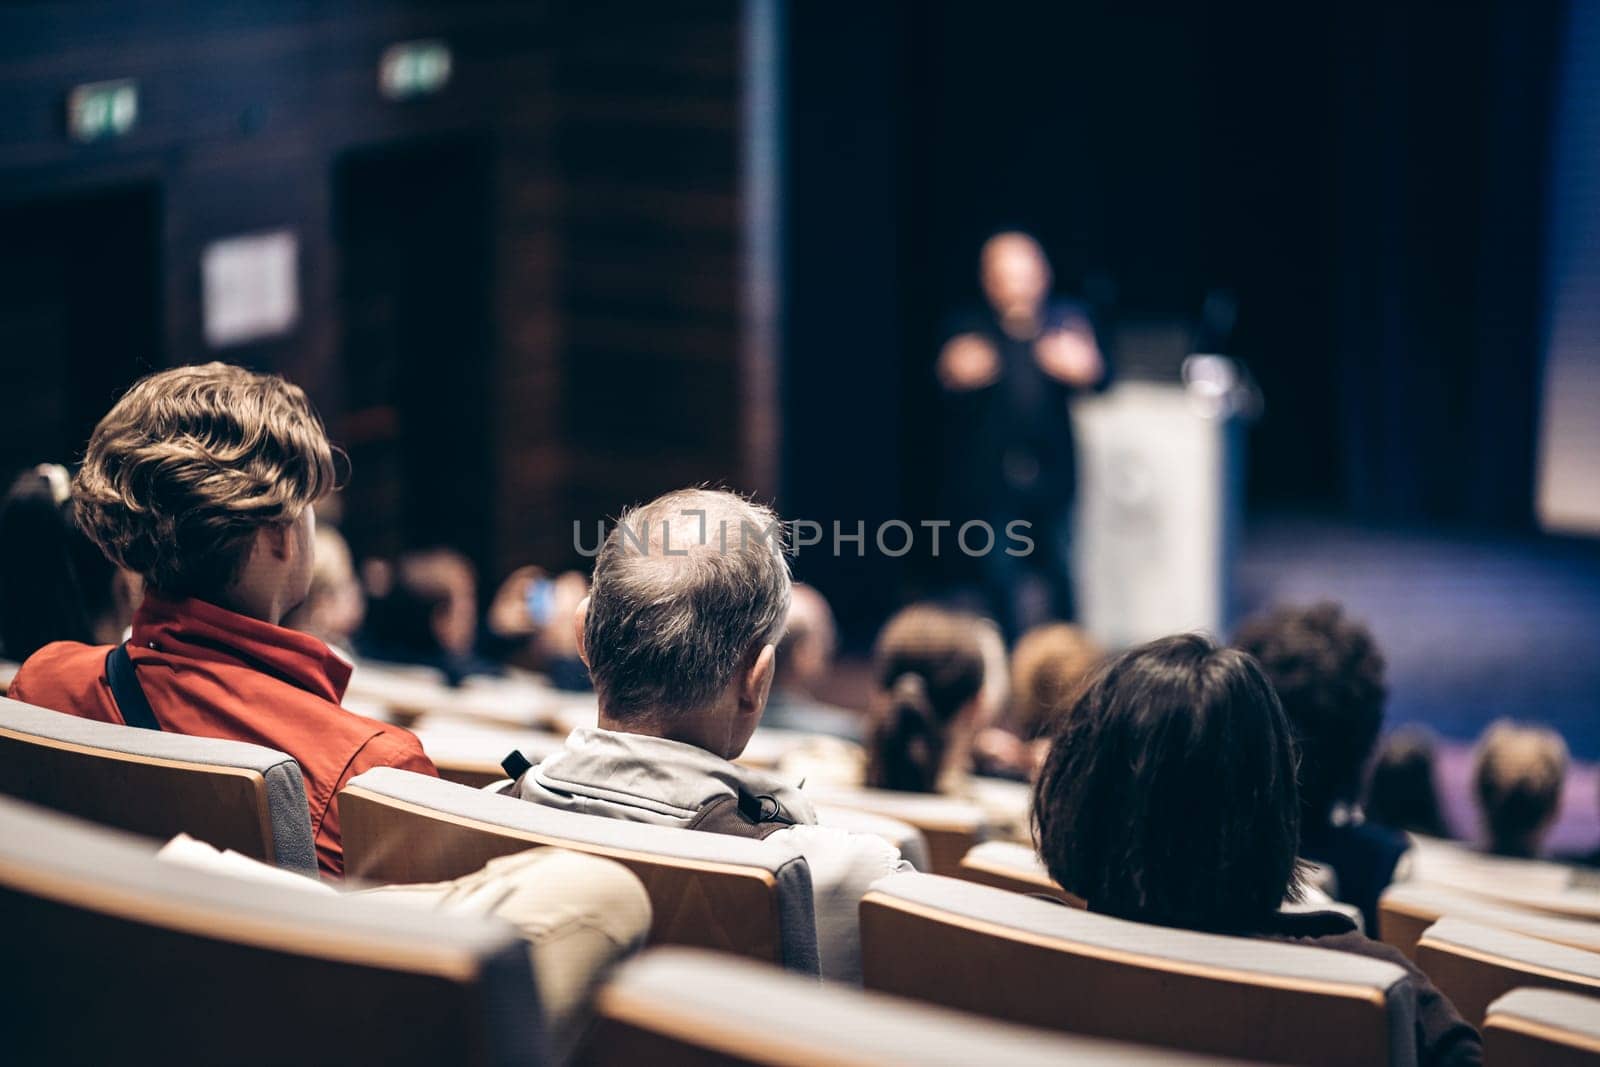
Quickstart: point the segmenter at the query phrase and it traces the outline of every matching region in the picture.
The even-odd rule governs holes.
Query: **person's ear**
[[[585,596],[579,603],[574,613],[573,621],[575,629],[576,645],[579,658],[586,668],[590,666],[586,646],[585,632],[587,615],[590,606],[591,596]]]
[[[261,527],[257,532],[255,550],[267,553],[275,560],[286,563],[294,552],[294,523],[275,523]]]
[[[745,715],[753,714],[759,715],[765,708],[775,674],[776,650],[773,644],[765,644],[743,677],[739,694],[740,714]]]

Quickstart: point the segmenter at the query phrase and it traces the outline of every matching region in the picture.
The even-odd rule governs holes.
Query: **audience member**
[[[859,981],[858,901],[873,881],[904,866],[896,849],[878,838],[821,827],[806,797],[777,778],[734,764],[762,718],[775,672],[776,646],[787,618],[791,584],[777,520],[771,511],[723,491],[695,489],[673,492],[624,513],[597,555],[591,593],[577,611],[580,650],[594,680],[599,706],[599,727],[574,730],[562,750],[523,774],[507,791],[528,800],[567,810],[787,843],[806,856],[811,870],[822,972],[828,977]]]
[[[1377,898],[1392,880],[1409,843],[1400,832],[1365,820],[1357,801],[1363,791],[1363,778],[1382,724],[1386,694],[1384,660],[1366,626],[1346,618],[1338,604],[1323,603],[1307,608],[1281,607],[1244,623],[1233,643],[1256,658],[1273,684],[1289,720],[1299,754],[1300,838],[1303,856],[1334,869],[1339,899],[1361,908],[1369,930],[1377,930]]]
[[[494,646],[492,653],[496,659],[515,663],[543,672],[555,688],[583,692],[593,689],[587,671],[578,656],[576,638],[570,623],[577,606],[588,593],[588,580],[582,573],[570,570],[552,578],[539,566],[525,566],[513,571],[499,587],[487,612],[485,641]]]
[[[1217,933],[1288,941],[1388,960],[1408,971],[1415,997],[1416,1045],[1420,1064],[1475,1064],[1481,1062],[1482,1041],[1424,975],[1394,948],[1363,937],[1347,917],[1331,912],[1292,913],[1281,910],[1282,901],[1299,897],[1298,828],[1301,806],[1295,779],[1296,754],[1289,722],[1268,678],[1254,659],[1238,650],[1219,648],[1202,635],[1183,635],[1160,639],[1122,654],[1100,669],[1070,712],[1036,786],[1035,826],[1039,852],[1053,878],[1095,911],[1139,922]]]
[[[356,574],[348,544],[333,526],[317,525],[315,532],[315,556],[310,587],[306,600],[285,616],[283,626],[317,636],[331,647],[348,656],[353,655],[354,639],[365,618],[366,606],[365,593]]]
[[[993,763],[1020,759],[1016,736],[990,726],[1006,703],[1008,692],[1004,643],[994,622],[927,603],[903,609],[885,625],[877,640],[874,669],[878,687],[877,707],[867,749],[827,737],[790,750],[780,761],[779,772],[785,779],[845,788],[864,788],[951,796],[981,807],[990,833],[1026,841],[1030,799],[1026,788],[979,788],[973,776],[981,757]],[[993,740],[996,734],[1010,740],[1011,748]]]
[[[118,642],[133,616],[138,581],[115,567],[77,525],[70,498],[70,474],[60,465],[43,464],[17,476],[0,507],[0,655],[21,662],[52,641],[107,643]]]
[[[1048,752],[1051,740],[1084,683],[1104,653],[1084,631],[1072,624],[1050,623],[1033,628],[1020,639],[1011,654],[1011,698],[1002,728],[1016,743],[1005,750],[979,740],[984,755],[992,758],[979,763],[986,772],[1033,781]],[[1003,750],[1010,759],[992,759]]]
[[[921,793],[958,792],[970,771],[973,739],[982,726],[985,661],[976,618],[929,605],[912,605],[892,617],[878,636],[874,657],[877,682],[884,697],[884,709],[871,740],[867,784],[875,788]]]
[[[306,598],[314,570],[316,501],[334,487],[333,452],[303,390],[278,378],[218,363],[162,371],[135,384],[97,425],[72,491],[82,528],[115,563],[142,576],[146,592],[125,645],[97,646],[71,641],[46,645],[24,663],[10,687],[12,698],[88,718],[267,745],[293,756],[303,772],[320,868],[336,876],[343,866],[336,792],[351,777],[375,766],[395,766],[431,775],[437,772],[411,733],[349,713],[339,706],[351,668],[317,638],[282,627],[282,619]]]
[[[1560,736],[1550,729],[1501,720],[1492,724],[1481,739],[1477,753],[1473,779],[1489,853],[1510,857],[1531,858],[1540,854],[1545,836],[1558,814],[1568,761],[1568,749]]]
[[[1380,745],[1365,811],[1374,822],[1418,835],[1443,839],[1451,837],[1442,812],[1436,781],[1436,744],[1432,732],[1421,726],[1407,726],[1390,733]]]
[[[833,669],[837,638],[833,615],[826,599],[813,587],[797,582],[793,587],[786,627],[777,651],[776,674],[763,724],[769,726],[832,736],[859,742],[864,732],[863,715],[828,703],[818,697],[819,688],[826,683]]]
[[[437,668],[453,687],[472,675],[501,673],[501,667],[478,654],[478,617],[477,580],[470,562],[460,553],[449,548],[436,547],[408,553],[396,561],[382,589],[370,589],[366,623],[357,640],[357,651],[367,659]]]

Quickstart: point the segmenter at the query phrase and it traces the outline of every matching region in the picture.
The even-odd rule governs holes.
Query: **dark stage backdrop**
[[[1139,5],[924,2],[874,6],[821,0],[789,7],[787,433],[783,504],[790,512],[872,519],[874,510],[921,516],[935,499],[938,430],[931,375],[940,317],[976,296],[976,248],[988,232],[1011,225],[1034,230],[1055,257],[1062,287],[1095,293],[1112,347],[1146,323],[1193,319],[1209,291],[1231,291],[1239,309],[1231,351],[1248,363],[1266,395],[1266,413],[1252,434],[1248,490],[1254,507],[1323,510],[1367,520],[1445,522],[1520,528],[1530,525],[1537,393],[1543,188],[1563,4],[1487,0],[1443,7],[1424,3]],[[902,576],[915,585],[929,568],[908,557],[905,575],[864,575],[855,560],[803,559],[800,572],[867,606],[887,607]]]

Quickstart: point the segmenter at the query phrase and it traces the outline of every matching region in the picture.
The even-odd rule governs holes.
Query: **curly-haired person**
[[[1384,658],[1367,626],[1346,617],[1340,605],[1326,601],[1309,607],[1280,607],[1245,622],[1234,637],[1234,646],[1256,657],[1278,694],[1291,727],[1298,756],[1302,856],[1334,869],[1338,899],[1361,908],[1369,931],[1377,931],[1377,898],[1391,881],[1410,842],[1394,829],[1365,822],[1359,804],[1371,757],[1381,729],[1387,695]]]
[[[394,766],[432,775],[437,772],[412,733],[347,712],[339,706],[352,669],[320,640],[279,624],[308,595],[314,564],[314,503],[336,487],[334,456],[322,425],[302,389],[281,379],[220,363],[163,370],[136,383],[97,425],[71,489],[79,525],[114,563],[143,577],[146,592],[124,649],[159,730],[267,745],[291,755],[303,771],[319,865],[326,874],[341,874],[343,861],[336,793],[351,777],[376,766]],[[22,665],[9,689],[11,698],[58,711],[120,724],[131,721],[109,682],[111,647],[63,641],[43,646]]]

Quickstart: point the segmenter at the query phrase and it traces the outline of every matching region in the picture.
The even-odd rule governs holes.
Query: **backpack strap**
[[[686,828],[749,838],[764,839],[774,833],[797,824],[797,820],[790,816],[772,796],[751,794],[741,789],[737,795],[721,795],[700,809]]]
[[[513,781],[518,780],[534,765],[520,750],[513,750],[500,763],[501,768]]]
[[[113,697],[126,725],[160,732],[161,728],[152,711],[146,696],[136,676],[135,668],[125,644],[118,644],[108,654],[106,660],[106,671]]]

